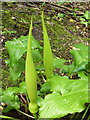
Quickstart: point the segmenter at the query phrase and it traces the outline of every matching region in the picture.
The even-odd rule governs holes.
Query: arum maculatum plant
[[[88,96],[87,95],[87,78],[84,74],[83,72],[78,72],[78,74],[81,78],[82,79],[75,80],[71,80],[66,76],[62,77],[57,75],[58,76],[54,76],[53,73],[53,58],[54,60],[51,49],[47,32],[44,21],[44,16],[42,11],[42,23],[43,29],[44,43],[43,60],[45,72],[46,78],[47,79],[45,83],[42,85],[40,90],[39,93],[41,93],[45,94],[44,99],[40,96],[41,101],[38,102],[37,89],[37,79],[38,79],[34,65],[32,57],[31,45],[32,39],[31,40],[32,32],[32,18],[29,32],[28,44],[27,48],[26,67],[26,84],[28,96],[30,100],[29,107],[29,111],[34,114],[35,112],[36,114],[39,110],[39,114],[38,118],[59,118],[64,116],[70,113],[79,112],[80,112],[85,109],[84,103],[88,102],[87,101]]]
[[[31,35],[32,37],[32,17],[31,19],[31,23],[29,33],[27,48],[27,52],[26,63],[26,73],[25,71],[26,75],[25,77],[26,81],[26,84],[28,96],[30,100],[29,107],[30,112],[32,113],[36,113],[38,112],[37,97],[37,79],[38,79],[35,68],[32,56],[32,52],[31,47],[32,39]],[[53,58],[51,49],[48,36],[44,21],[44,16],[42,11],[42,16],[41,14],[42,20],[43,31],[44,41],[44,50],[43,55],[44,57],[43,62],[44,60],[45,74],[47,79],[51,77],[52,77],[53,73]]]
[[[88,76],[89,72],[87,67],[88,65],[88,46],[87,46],[83,44],[77,44],[75,45],[73,50],[70,50],[71,53],[74,59],[73,63],[70,65],[66,65],[63,63],[67,60],[54,57],[53,57],[47,32],[46,27],[44,21],[44,15],[42,11],[41,19],[42,17],[43,36],[44,42],[43,57],[43,61],[42,58],[42,51],[39,54],[35,54],[36,50],[43,50],[40,48],[42,48],[39,43],[36,42],[39,42],[33,38],[35,37],[32,37],[32,17],[29,32],[29,36],[25,36],[23,36],[17,40],[9,41],[6,42],[6,46],[8,49],[10,53],[12,59],[12,63],[16,64],[17,63],[18,68],[24,65],[20,64],[23,61],[26,63],[25,66],[25,80],[24,84],[20,83],[19,87],[9,88],[4,91],[3,92],[2,99],[3,97],[3,102],[10,104],[11,104],[11,108],[8,109],[10,110],[15,109],[19,109],[20,107],[20,103],[17,94],[20,93],[28,94],[29,101],[28,105],[29,111],[33,114],[34,118],[60,118],[66,116],[64,115],[72,114],[76,112],[81,112],[85,109],[85,105],[88,101]],[[57,74],[53,74],[53,72],[54,68],[58,68],[62,69],[62,73],[66,73],[71,75],[74,73],[78,75],[78,79],[71,79],[67,76],[60,76]],[[42,70],[44,69],[45,71],[44,75],[46,76],[46,81],[43,80],[43,84],[38,81],[39,76],[37,75],[38,71]],[[25,61],[20,58],[24,56],[22,56],[27,50],[26,60],[27,61]],[[39,70],[38,66],[42,67],[44,63],[44,67],[40,68],[40,70]],[[39,84],[38,91],[37,88],[37,84]],[[15,72],[19,71],[15,68]],[[13,47],[14,48],[13,52],[11,52]],[[38,60],[33,58],[39,58]],[[22,69],[18,72],[20,72],[24,69]],[[14,102],[15,98],[17,100]],[[17,53],[19,53],[18,55],[17,57]],[[40,80],[42,79],[40,76]],[[27,38],[27,37],[28,37],[28,41]],[[40,54],[40,58],[39,57]]]
[[[34,65],[32,55],[31,46],[32,38],[31,40],[32,32],[32,17],[31,19],[31,23],[30,27],[28,40],[27,49],[26,65],[26,70],[25,75],[26,73],[25,77],[26,81],[26,85],[28,96],[30,100],[29,107],[30,112],[33,113],[37,113],[38,112],[37,97],[37,76]]]

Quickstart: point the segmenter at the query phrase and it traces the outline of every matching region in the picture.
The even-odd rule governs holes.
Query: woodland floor
[[[33,15],[33,36],[38,40],[39,40],[41,45],[43,46],[42,28],[41,17],[41,12],[44,8],[45,20],[45,21],[49,37],[51,44],[52,49],[54,54],[58,57],[67,59],[67,60],[71,59],[72,60],[73,59],[69,51],[72,46],[77,43],[85,43],[87,46],[89,43],[89,36],[88,29],[89,31],[89,26],[85,26],[85,25],[80,23],[80,17],[82,17],[83,16],[85,11],[89,11],[89,3],[87,2],[74,3],[66,2],[61,4],[46,2],[48,3],[32,2],[23,2],[7,3],[3,2],[2,5],[2,38],[0,42],[1,44],[2,42],[2,49],[1,47],[2,53],[2,75],[3,73],[2,80],[2,85],[4,89],[10,86],[13,86],[17,84],[15,83],[12,84],[12,83],[10,79],[10,74],[8,70],[8,66],[5,64],[5,60],[9,58],[7,51],[5,47],[5,42],[10,40],[10,42],[13,38],[17,38],[23,35],[24,36],[28,35],[29,28],[31,15]],[[58,120],[70,120],[70,115],[69,115],[65,117]],[[22,120],[26,120],[24,116],[22,116]],[[59,14],[63,14],[63,16],[59,16]]]

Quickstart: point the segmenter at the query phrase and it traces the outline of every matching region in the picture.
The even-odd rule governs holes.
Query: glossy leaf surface
[[[75,44],[72,50],[70,50],[70,52],[72,55],[74,59],[71,65],[67,65],[67,68],[65,67],[66,72],[71,73],[69,74],[76,72],[84,70],[86,70],[86,67],[88,63],[88,46],[84,45],[86,44],[80,43],[79,44]]]
[[[61,77],[57,76],[59,77],[53,77],[50,79],[48,81],[50,85],[50,91],[53,93],[46,95],[46,96],[41,104],[39,112],[40,114],[40,118],[59,118],[64,116],[70,113],[79,112],[80,112],[85,109],[84,103],[88,101],[88,84],[87,80],[70,80],[66,77]]]
[[[20,102],[18,96],[16,95],[18,92],[19,88],[17,87],[10,87],[8,88],[3,92],[1,97],[2,101],[3,102],[7,104],[7,106],[3,111],[3,112],[7,112],[13,109],[19,109],[20,107]]]
[[[13,63],[18,61],[26,51],[27,47],[27,44],[28,36],[21,36],[20,38],[16,39],[15,39],[12,41],[7,41],[6,43],[6,47],[8,51],[10,58],[11,63],[13,64]],[[35,48],[41,49],[42,49],[42,48],[37,40],[32,36],[31,38],[32,40],[32,49],[37,49]]]
[[[10,59],[10,62],[9,60],[5,62],[8,63],[10,66],[10,73],[12,80],[16,80],[21,74],[21,72],[25,70],[25,61],[21,58],[23,55],[27,50],[27,44],[28,36],[21,36],[21,37],[17,39],[13,39],[12,41],[8,41],[4,44],[6,44],[6,47],[8,51]],[[32,36],[31,37],[32,41],[31,45],[33,57],[34,62],[38,62],[42,61],[42,56],[40,52],[41,49],[42,51],[42,48],[37,40]]]
[[[88,46],[84,45],[86,44],[79,43],[81,44],[77,44],[76,43],[75,48],[77,48],[70,51],[74,58],[74,62],[75,66],[77,66],[84,62],[88,62]]]
[[[21,71],[22,73],[25,69],[25,62],[23,58],[20,58],[17,62],[17,63],[12,66],[14,67],[10,67],[9,72],[10,70],[10,75],[12,80],[16,80],[21,74]]]

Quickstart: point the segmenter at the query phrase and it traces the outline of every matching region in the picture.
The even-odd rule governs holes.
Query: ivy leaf
[[[51,89],[52,93],[45,96],[44,100],[42,101],[40,106],[39,113],[40,114],[39,118],[60,118],[70,113],[79,112],[83,111],[85,108],[84,104],[88,101],[88,82],[82,79],[83,80],[70,80],[66,77],[62,77],[58,76],[59,77],[53,77],[47,81],[50,81]]]

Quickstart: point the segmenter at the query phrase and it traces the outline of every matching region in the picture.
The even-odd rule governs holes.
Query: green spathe
[[[44,42],[44,55],[42,56],[44,56],[43,60],[44,64],[45,74],[47,79],[51,77],[52,77],[53,73],[53,67],[54,69],[53,62],[53,57],[50,44],[47,32],[44,21],[44,16],[42,11],[42,17],[41,15],[42,19],[43,32]]]
[[[37,76],[34,65],[32,55],[31,46],[31,42],[32,38],[31,40],[32,30],[32,20],[31,18],[31,23],[29,33],[28,41],[27,50],[26,65],[26,71],[25,72],[26,76],[25,74],[26,84],[27,92],[30,100],[29,107],[30,112],[32,113],[36,113],[38,111],[37,100],[36,101],[37,95]]]

